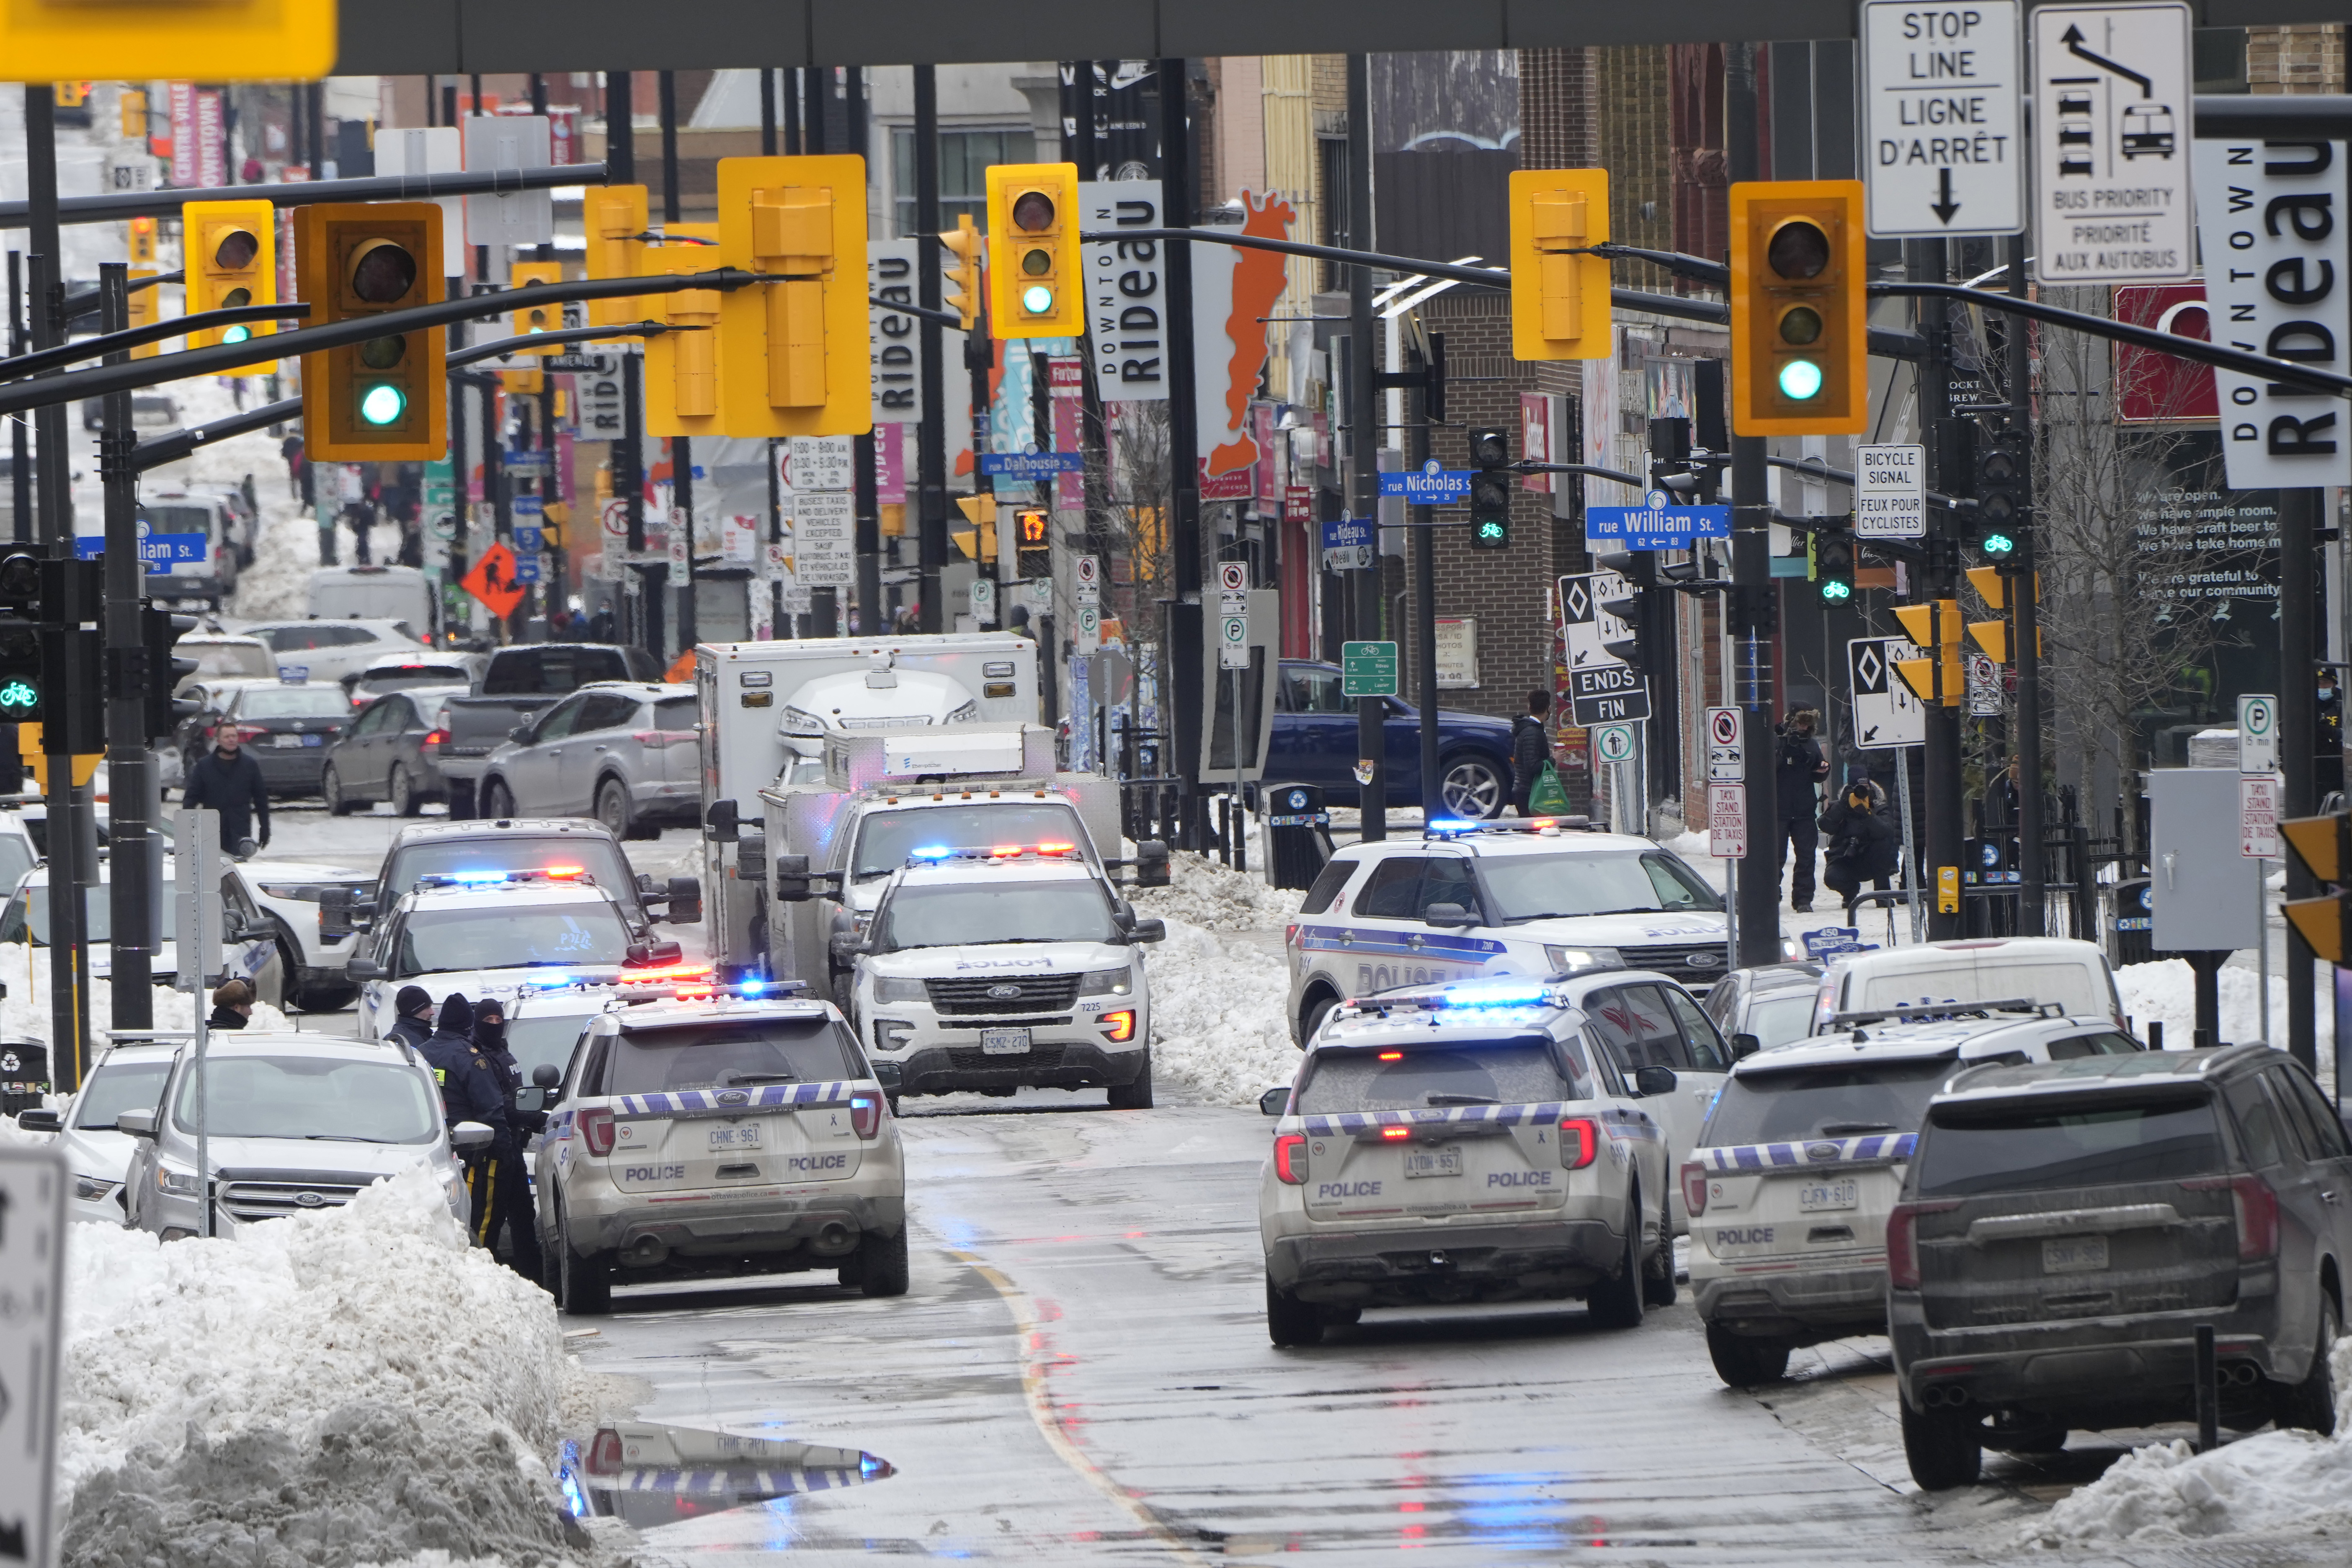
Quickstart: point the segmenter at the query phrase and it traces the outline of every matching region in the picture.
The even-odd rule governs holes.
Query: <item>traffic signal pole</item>
[[[2037,531],[2030,478],[2023,493],[2026,503],[2018,531],[2012,581],[2012,656],[2017,677],[2017,728],[2013,756],[2019,794],[2020,931],[2027,935],[2042,935],[2046,928],[2046,853],[2044,844],[2042,731],[2042,697],[2039,665]],[[2030,419],[2032,405],[2030,331],[2022,320],[2008,319],[2004,323],[2010,427],[2024,437],[2019,448],[2029,477],[2036,467]],[[2025,236],[2019,234],[2007,241],[2010,295],[2021,299],[2027,290]],[[2095,932],[2076,931],[2074,935],[2095,940]]]
[[[1951,869],[1957,895],[1962,854],[1964,795],[1960,694],[1943,689],[1949,674],[1943,647],[1959,632],[1934,617],[1928,658],[1937,700],[1925,705],[1923,743],[1925,887],[1930,895],[1927,929],[1930,940],[1952,940],[1964,932],[1961,910],[1942,908],[1943,872]],[[1951,336],[1948,305],[1931,297],[1921,300],[1919,329],[1927,347],[1917,371],[1916,418],[1931,467],[1948,492],[1972,489],[1974,477],[1951,471],[1959,456],[1946,450],[1950,396]],[[1929,509],[1927,547],[1915,595],[1933,606],[1957,595],[1958,527],[1948,509]],[[1948,259],[1945,241],[1906,241],[1904,251],[1907,277],[1944,282]]]
[[[1347,405],[1350,431],[1350,512],[1359,519],[1375,519],[1378,511],[1378,456],[1382,435],[1377,414],[1371,268],[1360,264],[1349,267],[1350,354]],[[1352,248],[1367,250],[1371,237],[1371,143],[1368,54],[1351,54],[1347,60],[1348,146],[1348,242]],[[1370,843],[1386,838],[1386,700],[1377,697],[1358,698],[1358,758],[1370,763],[1370,779],[1360,786],[1360,839]],[[1381,631],[1381,571],[1376,549],[1371,564],[1352,572],[1351,625],[1357,640],[1379,640]]]
[[[105,398],[100,453],[104,495],[104,625],[107,680],[107,756],[110,773],[110,985],[113,1023],[119,1030],[153,1027],[152,962],[160,913],[152,905],[149,888],[155,849],[148,818],[154,795],[153,764],[146,731],[148,685],[159,673],[149,669],[142,617],[144,564],[139,551],[137,519],[138,475],[130,391],[124,389]],[[128,264],[110,262],[100,265],[101,331],[116,330],[128,323]]]
[[[917,203],[917,303],[929,313],[919,317],[920,417],[919,441],[917,513],[919,575],[919,632],[937,633],[945,629],[941,573],[948,558],[943,341],[937,316],[942,302],[940,247],[934,237],[941,228],[936,71],[930,65],[913,66]]]
[[[2318,568],[2314,551],[2326,492],[2315,488],[2288,488],[2279,491],[2281,540],[2279,759],[2284,777],[2281,816],[2291,820],[2315,813],[2315,673],[2318,650],[2315,631],[2314,603]],[[2315,967],[2313,951],[2298,933],[2289,934],[2282,971],[2288,1001],[2287,1049],[2305,1068],[2315,1069]],[[2316,896],[2321,889],[2299,858],[2289,855],[2285,897],[2288,900]],[[2265,1017],[2257,1038],[2269,1034]]]
[[[1744,798],[1748,854],[1737,868],[1735,902],[1738,961],[1743,967],[1780,962],[1779,816],[1776,784],[1777,743],[1772,723],[1772,644],[1776,587],[1770,575],[1767,445],[1765,437],[1733,436],[1730,440],[1733,592],[1727,602],[1733,616],[1735,669],[1729,699],[1743,713]],[[1731,182],[1743,183],[1759,178],[1759,113],[1755,44],[1739,42],[1725,48],[1727,151]]]
[[[1205,691],[1200,477],[1192,321],[1192,257],[1189,243],[1179,241],[1163,249],[1169,374],[1170,536],[1173,581],[1169,600],[1168,691],[1172,710],[1172,768],[1165,770],[1180,779],[1181,848],[1200,849],[1202,826],[1198,781]],[[1194,206],[1185,62],[1181,57],[1156,60],[1160,114],[1162,222],[1171,227],[1190,228]]]

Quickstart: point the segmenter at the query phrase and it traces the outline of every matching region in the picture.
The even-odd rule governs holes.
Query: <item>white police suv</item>
[[[549,1129],[533,1159],[542,1254],[552,1262],[562,1310],[583,1314],[609,1310],[612,1286],[665,1279],[834,1269],[869,1297],[902,1295],[908,1285],[904,1158],[884,1093],[838,1009],[827,1003],[772,994],[767,983],[753,981],[718,990],[674,986],[672,996],[640,1004],[617,1001],[589,1022],[562,1072],[543,1064],[533,1076],[551,1094]]]
[[[1675,1073],[1659,1066],[1622,1073],[1594,1031],[1591,1004],[1614,974],[1407,987],[1343,1005],[1311,1041],[1291,1088],[1268,1091],[1261,1109],[1279,1118],[1259,1200],[1269,1335],[1277,1346],[1314,1344],[1327,1324],[1352,1322],[1365,1307],[1580,1297],[1605,1326],[1636,1327],[1647,1305],[1671,1304],[1676,1291],[1668,1194],[1674,1163],[1654,1103],[1676,1090]]]
[[[1107,1088],[1111,1109],[1144,1109],[1152,1105],[1149,991],[1141,946],[1165,937],[1161,921],[1139,919],[1100,873],[1070,844],[1024,847],[920,847],[892,875],[863,934],[844,931],[835,938],[836,955],[855,960],[854,1015],[891,1098],[971,1089],[1007,1096],[1022,1087]]]
[[[2021,1000],[1876,1010],[1835,1016],[1838,1032],[1759,1052],[1738,1060],[1679,1177],[1690,1224],[1689,1276],[1714,1365],[1727,1384],[1745,1387],[1780,1377],[1793,1348],[1853,1335],[1885,1332],[1887,1280],[1885,1232],[1928,1100],[1956,1071],[1990,1063],[2017,1064],[2135,1052],[2141,1047],[2106,1016],[2073,1016]]]

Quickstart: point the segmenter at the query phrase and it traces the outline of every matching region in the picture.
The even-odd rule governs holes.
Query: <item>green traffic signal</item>
[[[2005,557],[2012,554],[2017,547],[2013,537],[2006,532],[1994,531],[1987,534],[1981,542],[1981,549],[1988,557]]]
[[[369,388],[362,394],[359,405],[360,416],[365,423],[379,427],[389,426],[399,422],[405,410],[406,397],[398,387],[386,384],[378,384]]]
[[[1826,602],[1842,603],[1850,600],[1853,592],[1852,584],[1843,580],[1829,579],[1819,583],[1820,596]]]
[[[1023,307],[1028,313],[1041,315],[1049,313],[1054,310],[1055,297],[1052,289],[1043,284],[1029,285],[1022,293]]]
[[[1807,401],[1818,395],[1822,389],[1824,382],[1823,373],[1819,365],[1810,360],[1797,359],[1786,363],[1778,373],[1778,384],[1782,395],[1793,401]]]
[[[14,721],[37,712],[41,705],[38,688],[20,677],[0,684],[0,717]]]

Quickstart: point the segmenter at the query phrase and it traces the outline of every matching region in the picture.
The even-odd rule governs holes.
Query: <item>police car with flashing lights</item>
[[[641,940],[617,899],[583,871],[499,870],[424,876],[369,928],[364,953],[351,960],[345,973],[360,985],[359,1032],[362,1038],[382,1037],[396,1020],[394,999],[404,985],[420,985],[438,1003],[453,993],[476,1002],[487,994],[511,999],[524,985],[545,986],[577,981],[605,984],[677,979],[690,970],[707,975],[708,966],[685,966],[678,943]]]
[[[1152,1102],[1149,992],[1141,946],[1165,938],[1164,923],[1141,918],[1072,844],[1057,843],[1024,847],[921,847],[889,878],[866,931],[835,935],[835,957],[853,964],[854,1017],[895,1104],[901,1096],[966,1090],[1008,1096],[1023,1087],[1107,1088],[1111,1109],[1149,1109]]]
[[[613,1286],[667,1279],[829,1269],[869,1297],[903,1295],[908,1280],[904,1155],[883,1089],[837,1007],[758,981],[642,1003],[615,1002],[589,1021],[562,1070],[542,1064],[533,1077],[550,1094],[550,1125],[533,1161],[542,1256],[550,1260],[561,1309],[577,1314],[608,1311]]]
[[[1582,1298],[1596,1321],[1612,1329],[1638,1326],[1647,1307],[1671,1304],[1677,1295],[1668,1195],[1674,1169],[1666,1128],[1654,1107],[1677,1090],[1676,1073],[1664,1066],[1621,1071],[1593,1025],[1617,974],[1605,971],[1547,980],[1483,980],[1399,989],[1342,1005],[1312,1039],[1291,1087],[1269,1091],[1260,1108],[1278,1119],[1258,1201],[1269,1335],[1277,1346],[1314,1344],[1328,1324],[1352,1322],[1364,1308],[1509,1300]]]
[[[1744,1387],[1780,1378],[1795,1347],[1885,1330],[1885,1230],[1927,1101],[1961,1068],[2133,1053],[2143,1047],[2105,1015],[2066,1016],[2058,1007],[2022,999],[1873,1010],[1836,1016],[1837,1032],[1747,1055],[1737,1063],[1678,1177],[1692,1237],[1687,1268],[1713,1363],[1727,1384]]]

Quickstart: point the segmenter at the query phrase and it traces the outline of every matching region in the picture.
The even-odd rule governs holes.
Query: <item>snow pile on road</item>
[[[1172,857],[1171,887],[1130,891],[1139,915],[1166,921],[1168,940],[1148,950],[1154,1075],[1160,1087],[1213,1104],[1253,1105],[1265,1087],[1291,1079],[1298,1060],[1285,1023],[1289,980],[1276,932],[1297,913],[1301,891],[1273,889],[1255,875],[1234,871],[1205,857],[1187,852]]]
[[[2329,1439],[2297,1431],[2271,1431],[2227,1444],[2209,1454],[2195,1455],[2187,1440],[2140,1447],[2106,1470],[2098,1480],[2068,1495],[2027,1530],[2025,1543],[2052,1547],[2111,1545],[2116,1542],[2253,1534],[2339,1534],[2352,1525],[2352,1413],[2339,1398],[2338,1436]],[[2352,1339],[2339,1339],[2331,1356],[2336,1388],[2352,1390]]]
[[[2167,1047],[2186,1049],[2192,1044],[2195,1018],[2193,971],[2185,960],[2172,959],[2120,967],[2115,972],[2125,1014],[2132,1019],[2135,1032],[2145,1040],[2150,1021],[2162,1021]],[[2282,1044],[2287,1037],[2287,994],[2283,979],[2273,975],[2270,994],[2270,1026],[2267,1034],[2260,1027],[2261,1007],[2256,994],[2261,977],[2256,970],[2230,964],[2217,973],[2221,1041],[2239,1044],[2264,1038]],[[2316,1036],[2323,1047],[2334,1040],[2334,1008],[2328,990],[2333,973],[2323,971],[2316,983],[2315,1016]],[[2323,1061],[2332,1060],[2332,1054],[2324,1047],[2318,1054]]]
[[[267,1562],[274,1568],[404,1561],[431,1551],[521,1566],[581,1561],[590,1555],[554,1493],[547,1465],[572,1371],[550,1298],[462,1240],[439,1186],[421,1166],[337,1208],[274,1222],[224,1239],[162,1244],[145,1234],[80,1224],[70,1235],[59,1469],[65,1563],[97,1568]]]
[[[1234,871],[1206,856],[1181,851],[1171,857],[1171,883],[1167,888],[1130,889],[1130,901],[1140,915],[1182,921],[1206,930],[1224,931],[1277,930],[1297,915],[1304,890],[1274,889],[1255,875]]]
[[[18,943],[0,944],[0,985],[5,988],[0,999],[0,1038],[50,1042],[52,995],[48,950]],[[194,1029],[197,998],[164,984],[153,987],[153,1029],[184,1031]],[[89,1008],[92,1061],[105,1047],[112,1026],[110,984],[101,977],[90,987]],[[287,1029],[293,1026],[282,1011],[257,1000],[247,1027],[254,1029]],[[205,995],[205,1010],[210,1012],[209,994]],[[29,956],[32,973],[26,973]]]

